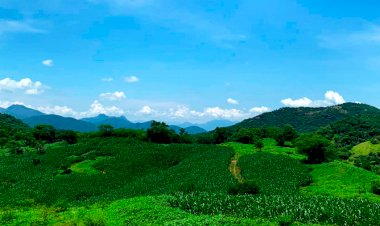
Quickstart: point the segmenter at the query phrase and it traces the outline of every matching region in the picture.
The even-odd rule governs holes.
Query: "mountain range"
[[[5,109],[0,108],[0,113],[7,114],[21,120],[28,125],[33,127],[40,124],[46,124],[51,125],[58,129],[71,130],[82,132],[87,132],[96,131],[99,125],[103,124],[107,124],[111,125],[115,128],[142,129],[145,130],[150,128],[152,121],[143,122],[139,122],[135,123],[130,121],[124,116],[117,117],[113,117],[102,114],[95,117],[89,118],[78,119],[51,114],[45,114],[37,110],[26,107],[22,105],[13,105]],[[198,126],[190,125],[185,127],[183,126],[169,125],[170,128],[179,133],[180,129],[183,128],[190,134],[194,134],[207,132],[207,130]]]

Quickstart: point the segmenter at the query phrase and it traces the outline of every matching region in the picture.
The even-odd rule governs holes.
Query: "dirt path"
[[[243,183],[244,181],[244,179],[241,174],[241,170],[237,165],[238,160],[237,160],[235,156],[231,161],[229,168],[229,169],[231,173],[236,179],[239,183]]]

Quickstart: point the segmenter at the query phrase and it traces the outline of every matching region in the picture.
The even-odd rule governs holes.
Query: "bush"
[[[232,187],[228,190],[228,194],[233,195],[254,195],[259,193],[259,189],[258,185],[254,182],[250,181],[247,182],[239,183]]]
[[[380,195],[380,181],[378,180],[374,180],[373,182],[372,180],[371,186],[371,190],[374,194],[379,195]]]

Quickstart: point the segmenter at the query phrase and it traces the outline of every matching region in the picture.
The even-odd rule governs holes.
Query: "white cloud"
[[[282,104],[288,107],[323,107],[345,103],[345,101],[343,97],[338,93],[334,91],[327,91],[325,94],[325,99],[323,100],[312,100],[306,97],[301,98],[299,99],[295,99],[289,98],[281,100]]]
[[[49,114],[54,114],[64,116],[77,116],[77,112],[76,112],[72,109],[66,106],[54,106],[52,107],[49,106],[45,107],[39,107],[36,109],[44,113]]]
[[[102,104],[97,100],[95,100],[91,105],[89,110],[85,112],[81,112],[79,115],[82,117],[87,117],[96,116],[100,114],[104,114],[112,116],[119,116],[124,114],[124,111],[121,109],[115,106],[108,106],[110,107],[105,106]]]
[[[18,90],[22,90],[26,94],[31,95],[35,95],[43,93],[47,87],[42,84],[42,83],[38,81],[34,82],[29,78],[24,78],[18,81],[14,80],[10,78],[5,78],[1,80],[0,81],[0,91],[6,91],[15,92]]]
[[[267,107],[263,106],[261,107],[254,107],[249,110],[249,112],[253,113],[260,114],[267,112],[269,112],[271,109]]]
[[[115,101],[121,100],[126,98],[125,93],[121,91],[117,91],[112,93],[111,92],[105,93],[101,93],[99,96],[100,98],[104,100]]]
[[[40,29],[36,28],[32,25],[32,21],[27,21],[7,20],[1,20],[0,18],[0,36],[7,33],[44,33],[47,31]]]
[[[306,97],[304,97],[302,98],[293,100],[292,98],[289,98],[281,100],[281,103],[285,105],[285,106],[292,107],[305,107],[310,106],[313,102],[313,101]]]
[[[41,63],[45,66],[49,67],[53,67],[54,65],[54,63],[52,59],[45,59],[47,60],[43,60]]]
[[[229,98],[225,101],[228,101],[226,102],[233,105],[237,105],[240,103],[238,101],[232,98]]]
[[[153,111],[151,107],[149,106],[143,106],[139,111],[139,113],[146,115],[148,115],[152,113]]]
[[[112,82],[114,79],[112,77],[108,77],[106,78],[102,78],[102,81],[105,82]]]
[[[0,101],[0,108],[7,108],[12,105],[25,105],[23,102],[17,101],[10,102],[8,101]]]
[[[128,76],[130,77],[125,77],[125,81],[129,83],[135,83],[139,81],[139,78],[135,76]]]
[[[338,93],[334,91],[327,91],[325,94],[325,96],[326,100],[330,101],[335,104],[341,104],[345,103],[345,101],[343,97]]]

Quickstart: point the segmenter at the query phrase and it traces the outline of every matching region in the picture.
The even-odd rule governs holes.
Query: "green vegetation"
[[[285,108],[262,114],[253,118],[247,119],[235,125],[238,127],[249,128],[283,127],[289,124],[295,128],[299,132],[312,132],[317,130],[320,128],[339,121],[352,117],[380,115],[380,110],[374,107],[364,104],[346,103],[344,104],[330,107],[320,108],[309,108],[305,107],[297,108]]]
[[[277,144],[275,140],[271,138],[266,138],[262,140],[263,146],[260,150],[256,145],[248,144],[244,144],[236,142],[230,142],[222,144],[221,145],[226,147],[230,147],[233,148],[238,158],[242,156],[252,154],[261,151],[266,153],[277,154],[285,155],[295,159],[302,160],[306,158],[307,157],[303,154],[299,154],[295,148],[287,147],[283,147],[277,146]]]
[[[302,189],[302,194],[313,195],[332,195],[337,197],[346,198],[365,198],[370,199],[376,201],[380,201],[380,197],[375,195],[371,191],[371,182],[374,180],[379,180],[380,176],[357,167],[344,163],[336,161],[337,162],[326,163],[319,165],[312,165],[313,169],[311,173],[313,183],[309,186]]]
[[[217,216],[221,214],[235,217],[252,218],[261,217],[274,220],[282,224],[286,223],[289,225],[294,222],[299,222],[307,224],[319,224],[317,223],[340,225],[377,225],[380,221],[380,204],[371,202],[364,199],[341,199],[333,197],[323,196],[318,196],[308,197],[293,195],[274,195],[270,196],[260,195],[252,196],[248,195],[238,196],[233,196],[220,194],[200,193],[192,194],[177,194],[171,202],[171,206],[180,208],[194,214],[207,214],[213,216]]]
[[[262,152],[250,155],[246,155],[240,158],[237,165],[240,167],[242,175],[247,181],[254,181],[258,186],[261,194],[271,194],[269,195],[278,194],[297,194],[300,186],[305,186],[310,184],[309,170],[308,166],[299,162],[299,161],[283,155],[276,155]]]
[[[33,129],[11,116],[0,114],[0,225],[166,225],[300,225],[304,224],[355,225],[378,225],[380,213],[380,146],[378,111],[366,105],[345,104],[329,108],[315,108],[283,109],[270,116],[264,115],[254,119],[270,122],[282,121],[272,127],[248,128],[240,127],[220,128],[208,133],[191,135],[184,129],[173,130],[171,126],[160,122],[150,122],[151,127],[147,130],[135,130],[99,124],[99,131],[84,133],[58,129],[50,125],[36,125]],[[318,120],[290,126],[280,116],[287,117],[289,112],[295,113],[293,122],[307,119]],[[312,133],[299,133],[329,121],[333,122]],[[106,116],[88,120],[103,122]],[[127,119],[121,118],[106,118],[114,122]],[[27,109],[20,109],[30,114],[39,114]],[[298,128],[305,126],[303,131],[296,131],[293,127]]]

